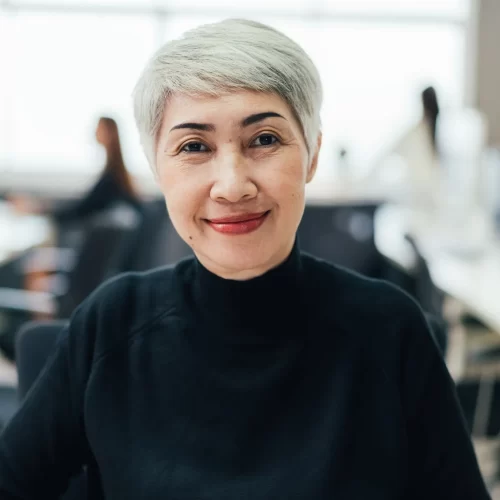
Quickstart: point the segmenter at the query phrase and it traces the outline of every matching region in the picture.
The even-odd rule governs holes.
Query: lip
[[[207,219],[206,221],[209,226],[217,232],[225,234],[246,234],[257,230],[265,221],[270,212],[271,211],[264,211],[266,212],[252,213],[238,214],[216,219]]]
[[[237,214],[225,217],[220,218],[208,219],[208,222],[215,224],[235,223],[248,221],[259,218],[266,214],[268,211],[253,213],[249,213]]]

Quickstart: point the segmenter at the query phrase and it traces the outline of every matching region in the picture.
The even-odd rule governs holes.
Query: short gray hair
[[[204,95],[217,96],[229,91],[240,90],[250,90],[276,94],[287,102],[302,128],[310,159],[316,150],[316,144],[320,130],[320,111],[322,99],[322,87],[318,71],[311,59],[299,45],[279,31],[266,25],[248,20],[230,19],[218,23],[203,25],[186,32],[181,38],[167,42],[150,59],[136,84],[133,95],[134,113],[142,145],[151,168],[155,171],[157,136],[161,127],[166,100],[175,92],[193,96]]]

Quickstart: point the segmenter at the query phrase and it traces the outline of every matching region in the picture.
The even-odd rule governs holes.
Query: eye
[[[266,133],[260,135],[251,143],[251,147],[267,147],[279,142],[277,137],[272,134]]]
[[[190,142],[188,143],[187,143],[182,147],[181,152],[194,153],[199,153],[206,152],[208,151],[208,147],[204,144],[200,142]]]

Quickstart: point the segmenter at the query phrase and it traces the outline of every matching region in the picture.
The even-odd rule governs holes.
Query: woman
[[[97,213],[111,207],[114,203],[123,202],[135,208],[140,210],[140,201],[132,180],[126,168],[123,160],[118,129],[115,120],[109,117],[101,117],[96,128],[96,141],[106,149],[106,163],[98,181],[88,193],[82,198],[53,212],[52,215],[57,222],[61,224],[80,222]]]
[[[162,47],[148,64],[135,89],[135,115],[144,148],[166,200],[172,223],[197,256],[173,267],[120,277],[101,288],[75,312],[46,368],[21,409],[0,438],[0,498],[23,499],[55,496],[64,490],[68,478],[86,464],[90,498],[95,499],[431,499],[488,499],[450,378],[418,306],[403,293],[385,283],[369,280],[300,253],[295,234],[304,209],[304,188],[315,174],[321,142],[320,123],[321,86],[316,68],[300,47],[276,30],[250,21],[231,20],[201,27]]]
[[[434,152],[437,155],[437,138],[436,136],[437,122],[439,115],[439,105],[436,92],[433,86],[429,86],[423,90],[421,94],[423,113],[423,120],[427,125]]]
[[[105,148],[106,156],[106,162],[97,182],[81,199],[67,203],[48,214],[60,225],[73,224],[79,224],[94,215],[109,208],[114,204],[120,202],[130,205],[134,208],[140,210],[141,206],[140,199],[132,179],[125,166],[122,153],[117,123],[111,117],[101,117],[98,122],[95,134],[96,141]],[[20,212],[29,213],[43,212],[45,208],[35,200],[24,196],[10,195],[7,200]]]
[[[407,130],[397,137],[395,141],[380,156],[373,164],[372,168],[363,179],[363,184],[370,185],[374,183],[382,187],[387,186],[411,202],[426,208],[439,206],[441,197],[439,159],[436,136],[437,123],[440,111],[436,93],[434,87],[427,87],[420,94],[422,114],[421,118]]]

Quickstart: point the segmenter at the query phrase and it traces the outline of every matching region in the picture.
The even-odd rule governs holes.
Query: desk
[[[437,228],[439,223],[433,214],[418,213],[408,208],[388,204],[380,208],[376,213],[374,222],[375,244],[379,252],[385,257],[403,269],[411,271],[415,262],[415,257],[409,243],[405,241],[405,234],[412,233],[428,265],[431,276],[436,286],[449,296],[457,300],[492,329],[500,333],[500,243],[492,239],[486,240],[482,246],[482,253],[466,256],[450,250],[449,235]],[[477,234],[471,234],[480,227],[474,224],[460,236],[461,241],[473,241]],[[458,241],[459,235],[455,234],[453,240]]]
[[[25,215],[17,213],[6,203],[0,201],[0,264],[20,253],[31,248],[45,244],[50,243],[54,233],[52,225],[47,217],[36,215]]]

